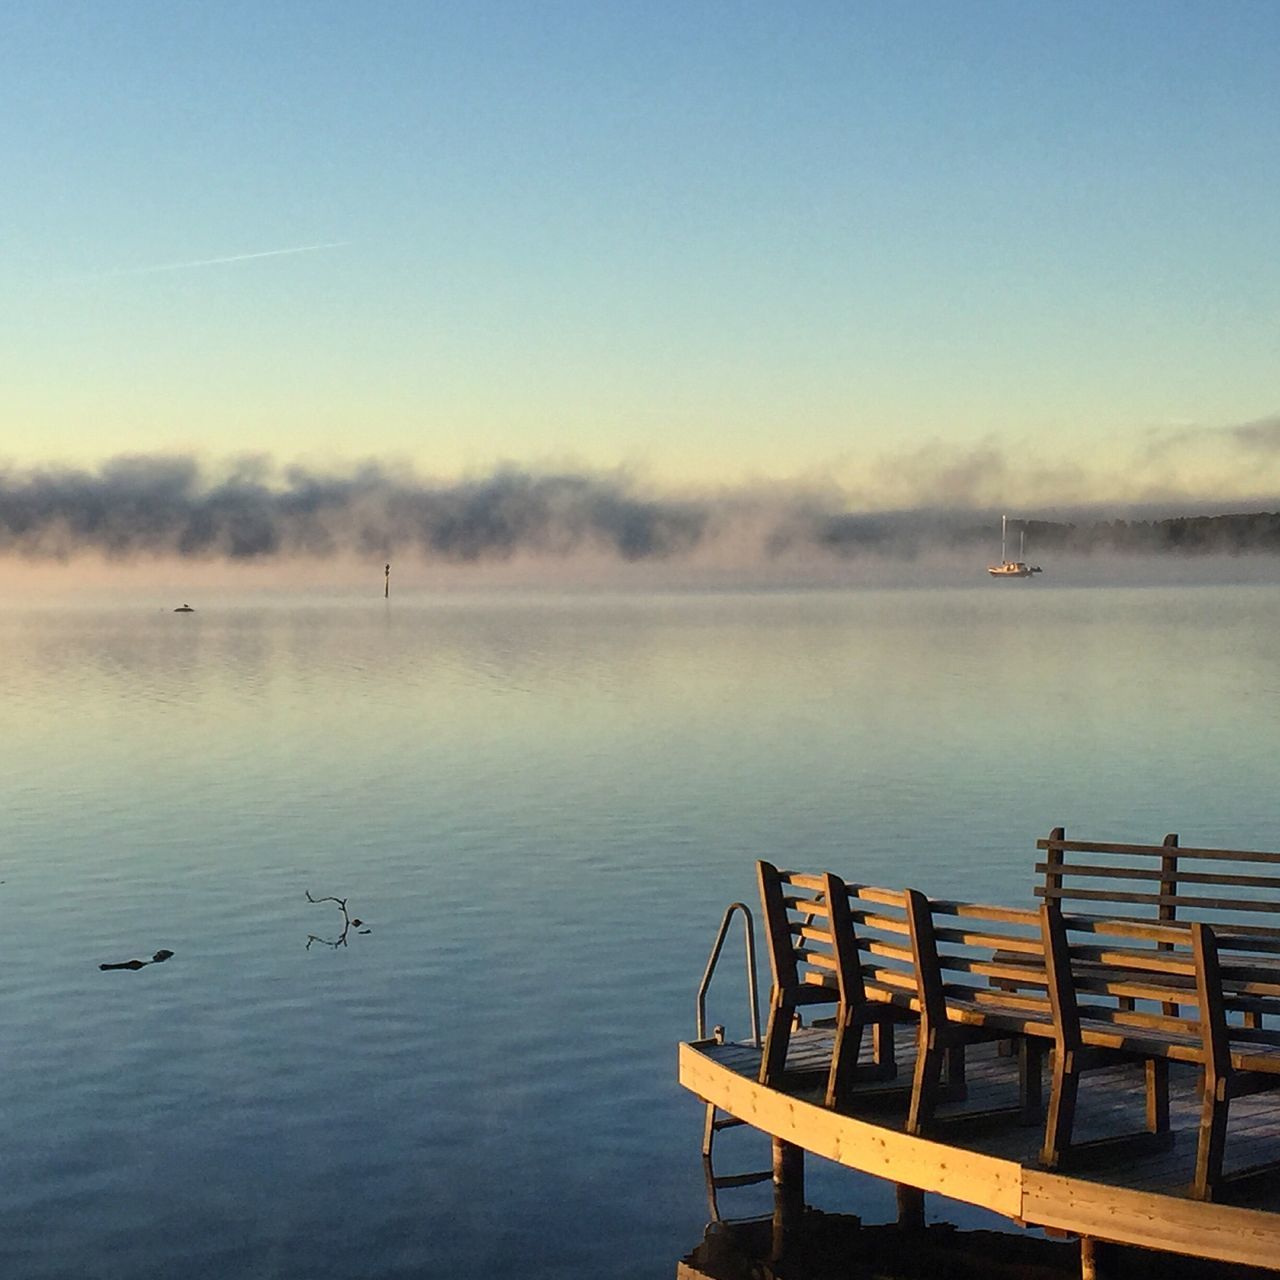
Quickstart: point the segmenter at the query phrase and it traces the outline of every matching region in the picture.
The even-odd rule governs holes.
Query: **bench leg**
[[[1148,1131],[1154,1134],[1166,1134],[1170,1129],[1169,1078],[1169,1063],[1167,1059],[1147,1059],[1145,1065],[1146,1087],[1146,1126]]]
[[[864,1004],[861,1013],[848,1015],[850,1024],[846,1030],[838,1023],[829,1075],[825,1106],[836,1109],[847,1096],[849,1087],[855,1080],[885,1082],[895,1080],[897,1073],[894,1037],[894,1023],[890,1018],[871,1014],[873,1021],[867,1022],[868,1010]],[[872,1059],[870,1063],[862,1062],[862,1045],[868,1030],[872,1039]]]
[[[855,1076],[865,1031],[865,1024],[854,1020],[851,1014],[842,1009],[838,1018],[829,1073],[825,1104],[829,1108],[835,1108],[846,1095],[850,1083]]]
[[[1054,1058],[1052,1090],[1040,1163],[1049,1169],[1057,1169],[1071,1142],[1079,1080],[1072,1052],[1059,1049]]]
[[[895,1043],[895,1024],[890,1018],[875,1023],[872,1030],[873,1040],[873,1058],[878,1078],[890,1080],[896,1077],[897,1071]]]
[[[783,996],[773,1004],[769,1015],[758,1083],[772,1085],[781,1079],[785,1063],[796,1005]]]
[[[1203,1089],[1202,1111],[1197,1152],[1195,1180],[1190,1193],[1197,1199],[1209,1201],[1213,1200],[1222,1176],[1229,1106],[1229,1101],[1225,1096],[1224,1080],[1206,1079]]]
[[[966,1051],[964,1043],[958,1043],[950,1046],[945,1053],[945,1060],[946,1080],[950,1091],[954,1089],[956,1097],[963,1097],[965,1093],[966,1075]]]
[[[945,1050],[933,1043],[932,1035],[927,1035],[922,1027],[921,1042],[916,1061],[910,1107],[906,1127],[908,1133],[919,1136],[930,1123],[937,1104]]]
[[[1019,1064],[1019,1104],[1022,1124],[1032,1125],[1039,1124],[1044,1114],[1042,1077],[1043,1063],[1043,1046],[1037,1041],[1030,1038],[1024,1038],[1018,1042]]]
[[[1014,1040],[999,1040],[997,1044],[997,1055],[1002,1058],[1014,1056],[1016,1046]],[[1019,989],[1017,984],[1006,979],[992,978],[988,980],[992,988],[1008,992],[1015,992]]]

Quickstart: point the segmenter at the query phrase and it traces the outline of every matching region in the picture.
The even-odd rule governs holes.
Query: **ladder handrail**
[[[711,980],[717,964],[734,914],[741,910],[744,920],[744,936],[753,1046],[757,1048],[761,1047],[761,1038],[753,919],[751,911],[747,905],[741,902],[733,902],[725,910],[697,995],[697,1037],[700,1041],[706,1038],[706,999]]]

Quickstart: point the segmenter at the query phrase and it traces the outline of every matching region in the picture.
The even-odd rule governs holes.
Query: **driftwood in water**
[[[307,901],[314,904],[333,902],[340,908],[343,920],[343,927],[337,939],[327,939],[313,934],[308,936],[305,950],[309,950],[313,942],[334,948],[347,946],[349,931],[354,928],[358,933],[367,934],[371,932],[361,919],[351,917],[347,908],[347,899],[333,896],[313,897],[309,891],[304,891]]]
[[[164,962],[175,954],[171,950],[162,949],[155,952],[150,960],[144,960],[134,959],[126,962],[108,963],[102,963],[98,966],[100,970],[138,970],[151,964]]]

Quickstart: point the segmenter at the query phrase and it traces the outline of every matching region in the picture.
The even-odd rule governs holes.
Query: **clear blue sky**
[[[485,468],[496,462],[633,465],[666,482],[829,474],[846,480],[877,458],[987,446],[1096,477],[1128,467],[1164,433],[1235,426],[1280,412],[1280,6],[1270,3],[557,4],[259,3],[11,3],[0,13],[0,334],[6,367],[0,459],[89,461],[124,451],[268,451],[282,458],[408,457],[429,473]],[[340,247],[162,271],[147,268],[334,242]],[[1207,435],[1196,465],[1234,475],[1230,447]]]

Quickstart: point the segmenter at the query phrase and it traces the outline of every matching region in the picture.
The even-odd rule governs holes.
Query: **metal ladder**
[[[743,902],[734,902],[726,908],[698,990],[696,1027],[698,1040],[706,1040],[706,996],[734,915],[740,911],[743,917],[748,989],[753,1046],[759,1050],[761,1044],[753,918],[750,910]],[[713,1159],[715,1136],[726,1129],[744,1126],[746,1122],[727,1113],[721,1114],[715,1104],[707,1102],[703,1133],[702,1156],[711,1222],[718,1224],[726,1223],[720,1211],[718,1194],[720,1190],[758,1184],[773,1179],[773,1169],[730,1175],[715,1175]],[[717,1043],[724,1043],[725,1029],[721,1024],[713,1028],[713,1037]]]

